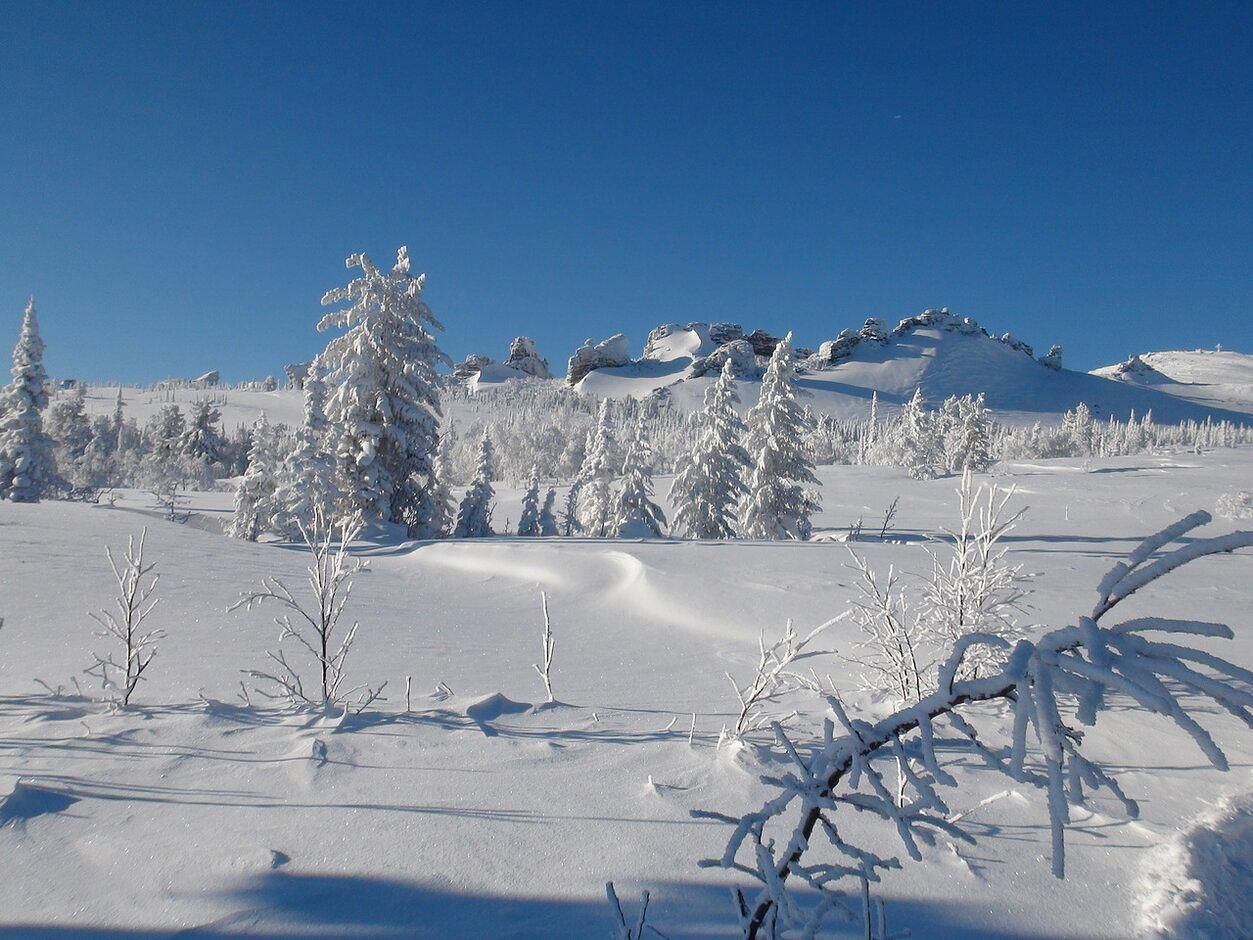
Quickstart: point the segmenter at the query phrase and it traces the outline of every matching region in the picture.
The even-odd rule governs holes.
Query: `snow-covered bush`
[[[1216,512],[1223,517],[1233,519],[1253,519],[1253,492],[1245,491],[1237,491],[1235,492],[1222,494],[1216,502]]]
[[[166,636],[163,630],[146,628],[145,622],[160,600],[153,595],[160,576],[153,573],[156,563],[144,563],[144,550],[147,531],[145,527],[136,543],[134,537],[129,538],[126,553],[119,562],[107,546],[106,556],[117,584],[116,613],[107,609],[89,614],[101,629],[95,635],[109,642],[111,649],[103,655],[93,652],[94,664],[85,671],[101,680],[102,689],[115,696],[115,705],[128,706],[135,689],[157,652],[157,643]]]
[[[363,524],[357,516],[333,522],[315,517],[314,525],[301,533],[309,558],[307,599],[301,599],[280,579],[270,576],[263,577],[260,590],[242,592],[240,599],[230,606],[231,611],[275,604],[283,611],[273,621],[280,628],[279,649],[266,651],[272,665],[269,670],[243,670],[247,676],[260,683],[257,693],[294,709],[310,709],[324,713],[361,711],[380,697],[386,682],[376,687],[363,684],[343,689],[346,661],[357,634],[358,622],[341,631],[341,623],[356,574],[363,564],[350,555],[350,545],[359,535]],[[283,644],[289,641],[306,663],[292,663]]]
[[[838,616],[801,637],[795,631],[792,621],[788,620],[784,631],[780,638],[768,646],[763,632],[759,637],[759,656],[753,677],[743,685],[727,672],[726,677],[733,687],[739,710],[734,724],[724,732],[731,740],[742,740],[749,734],[780,720],[780,716],[767,711],[767,706],[775,705],[785,697],[802,690],[816,691],[818,687],[816,680],[797,671],[795,666],[803,660],[815,656],[817,652],[808,648],[813,639],[842,618]]]
[[[1031,641],[1010,642],[990,634],[968,634],[958,642],[939,671],[935,690],[877,722],[850,717],[837,694],[825,696],[830,712],[816,745],[807,749],[775,723],[775,736],[791,763],[790,771],[774,780],[778,791],[756,811],[737,818],[697,810],[696,816],[728,821],[735,829],[721,858],[702,863],[748,873],[762,884],[755,894],[737,896],[744,937],[814,936],[829,917],[858,918],[844,884],[879,881],[880,873],[901,865],[848,840],[840,822],[852,811],[879,818],[895,830],[911,859],[922,860],[919,843],[932,844],[937,831],[968,842],[974,840],[950,815],[942,790],[960,784],[942,765],[935,744],[938,731],[955,732],[995,770],[1017,782],[1041,787],[1047,794],[1054,875],[1064,877],[1064,833],[1071,805],[1085,805],[1088,790],[1105,789],[1133,818],[1139,809],[1110,774],[1085,752],[1079,725],[1094,725],[1114,695],[1126,698],[1145,710],[1166,717],[1191,736],[1204,756],[1218,769],[1227,769],[1227,757],[1200,723],[1198,702],[1207,700],[1253,726],[1253,672],[1180,642],[1179,638],[1232,638],[1229,627],[1212,623],[1139,616],[1107,627],[1104,622],[1123,600],[1179,568],[1205,557],[1253,546],[1253,531],[1186,539],[1187,534],[1211,520],[1199,511],[1149,537],[1101,580],[1092,613]],[[1013,714],[1010,746],[995,747],[979,732],[984,702],[998,702]],[[996,674],[961,680],[967,656],[982,644],[1007,650],[1007,660]],[[898,799],[885,780],[886,762],[906,777],[907,791]],[[818,892],[818,904],[804,906],[791,888],[795,881]]]

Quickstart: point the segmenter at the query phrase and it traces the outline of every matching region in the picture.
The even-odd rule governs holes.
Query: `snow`
[[[1132,385],[1097,375],[1064,369],[1052,369],[1006,343],[982,334],[922,325],[892,337],[887,343],[860,342],[849,356],[828,369],[796,376],[799,401],[822,414],[865,417],[873,391],[878,391],[882,406],[902,406],[919,387],[933,408],[950,396],[985,394],[988,408],[1004,419],[1023,424],[1048,418],[1086,402],[1100,420],[1112,415],[1125,419],[1133,410],[1140,416],[1151,410],[1155,420],[1172,423],[1191,418],[1203,420],[1206,416],[1246,422],[1253,411],[1253,377],[1247,387],[1236,384],[1208,387],[1207,395],[1168,394],[1160,388]],[[575,387],[599,397],[645,397],[660,390],[687,412],[701,407],[703,391],[717,376],[687,377],[692,360],[672,337],[687,337],[684,333],[667,336],[666,359],[644,358],[619,367],[598,369],[586,375]],[[754,403],[761,383],[745,379],[740,390],[746,409]],[[1225,375],[1243,375],[1234,365]]]
[[[388,681],[387,701],[359,718],[292,718],[238,700],[240,670],[261,666],[278,633],[268,619],[225,610],[264,573],[300,581],[306,560],[290,545],[224,539],[201,521],[227,514],[231,494],[196,494],[187,525],[162,522],[144,493],[126,493],[116,507],[76,504],[0,505],[0,796],[0,854],[18,860],[0,881],[0,921],[14,936],[95,931],[456,937],[602,936],[612,928],[603,884],[612,878],[630,911],[641,888],[652,890],[649,922],[675,938],[735,934],[727,887],[744,879],[695,866],[725,847],[726,827],[688,817],[694,807],[741,814],[768,795],[751,750],[714,746],[739,709],[723,674],[752,675],[761,631],[777,637],[790,617],[801,634],[844,610],[854,589],[845,546],[831,541],[800,543],[513,539],[367,543],[346,617],[361,621],[348,682]],[[1143,808],[1140,820],[1125,822],[1112,800],[1073,814],[1064,883],[1051,878],[1045,796],[984,769],[974,756],[947,748],[945,766],[962,781],[951,808],[973,826],[978,846],[939,844],[883,879],[890,926],[921,937],[1130,936],[1145,922],[1142,872],[1183,821],[1250,787],[1253,741],[1234,717],[1206,715],[1235,770],[1210,770],[1182,731],[1134,709],[1113,709],[1084,738]],[[1101,576],[1146,534],[1249,484],[1253,452],[1241,448],[1204,454],[1001,464],[974,479],[1014,486],[1026,513],[1008,540],[1008,561],[1033,574],[1029,623],[1062,627],[1090,608]],[[118,547],[147,523],[147,555],[161,575],[153,624],[168,632],[128,711],[113,713],[73,689],[95,641],[86,613],[110,603],[111,579],[103,546]],[[912,482],[900,469],[819,467],[825,502],[814,530],[833,535],[864,515],[869,530],[896,496],[901,501],[889,538],[856,546],[878,570],[927,571],[924,538],[955,522],[955,478]],[[1253,557],[1244,552],[1186,568],[1160,592],[1150,586],[1125,602],[1129,614],[1230,622],[1237,639],[1201,644],[1245,667],[1253,666],[1253,638],[1245,616]],[[1208,825],[1230,848],[1212,854],[1192,835],[1183,873],[1242,913],[1248,881],[1226,881],[1248,857],[1246,823]],[[851,709],[872,716],[885,705],[854,687],[856,625],[844,621],[821,634],[822,659],[807,661],[839,684]],[[561,708],[530,708],[545,692],[531,665],[542,657],[539,590],[547,591],[556,644],[551,674]],[[855,818],[848,834],[892,854],[894,834]],[[496,519],[518,518],[523,490],[498,486]],[[797,701],[808,724],[821,712],[817,702]],[[404,687],[412,677],[412,711],[405,712]]]
[[[1166,351],[1143,353],[1139,357],[1155,374],[1161,390],[1179,398],[1204,405],[1222,407],[1253,415],[1253,355],[1230,351],[1197,350],[1193,351]],[[1118,364],[1093,370],[1094,375],[1113,376],[1119,368]]]

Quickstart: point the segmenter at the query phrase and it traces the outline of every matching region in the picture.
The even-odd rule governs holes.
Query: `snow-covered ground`
[[[679,937],[734,935],[727,874],[695,866],[724,846],[724,826],[689,818],[689,809],[746,812],[767,793],[751,754],[715,747],[734,700],[724,670],[742,677],[755,659],[758,632],[816,624],[843,610],[851,596],[847,546],[833,540],[767,544],[495,539],[481,542],[371,543],[351,603],[362,626],[349,668],[351,681],[388,681],[387,701],[341,727],[242,705],[241,670],[258,667],[279,633],[265,612],[225,612],[264,573],[299,579],[305,560],[292,546],[231,541],[214,533],[230,494],[198,494],[191,523],[178,526],[150,515],[144,494],[128,493],[114,506],[0,504],[0,795],[0,855],[10,860],[0,881],[0,936],[160,935],[194,928],[202,935],[497,937],[605,936],[610,926],[602,885],[613,878],[627,902],[649,887],[658,928]],[[951,799],[980,840],[975,848],[941,843],[883,884],[891,924],[923,937],[1114,937],[1161,922],[1162,847],[1220,800],[1253,791],[1253,736],[1224,714],[1204,715],[1233,760],[1230,773],[1214,772],[1176,728],[1138,711],[1114,707],[1087,741],[1143,809],[1142,819],[1127,823],[1105,799],[1073,821],[1066,882],[1050,877],[1044,799],[1029,787],[1012,785],[957,748],[949,753],[962,787]],[[1249,486],[1253,451],[999,466],[993,473],[1029,510],[1011,539],[1013,558],[1035,574],[1030,622],[1056,627],[1090,608],[1099,576],[1143,536],[1193,508],[1212,508],[1220,494]],[[161,576],[156,620],[169,633],[130,711],[110,714],[81,673],[97,644],[86,612],[110,602],[111,577],[102,551],[144,526]],[[953,521],[954,479],[918,483],[884,468],[827,467],[817,535],[834,534],[862,516],[870,530],[898,494],[900,507],[890,540],[855,546],[876,566],[923,572],[925,538]],[[1230,622],[1238,639],[1212,645],[1242,666],[1253,666],[1249,612],[1253,558],[1247,553],[1204,561],[1128,602],[1138,612]],[[548,594],[557,641],[553,681],[560,706],[547,708],[532,663],[540,659],[540,589]],[[852,628],[841,624],[826,636],[820,670],[851,691]],[[519,493],[502,492],[496,518],[516,517]],[[849,692],[855,708],[881,708],[868,695]],[[880,851],[899,854],[885,830]]]
[[[1141,360],[1163,377],[1155,386],[1159,391],[1200,404],[1253,413],[1253,355],[1233,351],[1196,350],[1151,352],[1141,355]],[[1092,374],[1114,378],[1118,377],[1119,364],[1095,369]]]

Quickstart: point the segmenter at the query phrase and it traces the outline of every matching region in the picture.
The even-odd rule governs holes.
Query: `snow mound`
[[[1095,373],[1120,381],[1135,383],[1145,385],[1165,385],[1174,384],[1175,380],[1155,368],[1138,355],[1132,354],[1127,360],[1113,367],[1108,367]]]
[[[1132,356],[1125,362],[1092,370],[1094,375],[1157,386],[1162,392],[1201,404],[1233,409],[1246,413],[1253,413],[1253,355],[1220,350],[1150,352]]]
[[[78,798],[64,792],[33,785],[19,779],[11,793],[0,802],[0,828],[9,825],[20,826],[35,817],[63,812],[71,806],[78,802]]]
[[[498,691],[475,700],[465,707],[464,712],[467,717],[480,724],[487,723],[496,720],[505,715],[524,713],[531,710],[532,704],[519,702],[510,699]]]
[[[1253,923],[1253,816],[1253,793],[1233,798],[1229,796],[1191,822],[1190,826],[1156,851],[1146,868],[1142,883],[1140,930],[1142,935],[1159,938],[1196,938],[1200,940],[1235,940],[1249,936],[1249,925]]]

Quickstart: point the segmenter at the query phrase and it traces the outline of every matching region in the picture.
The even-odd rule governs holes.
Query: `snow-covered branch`
[[[270,576],[263,577],[260,589],[244,593],[228,610],[248,609],[270,603],[279,605],[285,611],[273,619],[280,628],[279,649],[265,653],[273,665],[269,670],[245,670],[245,674],[269,686],[256,690],[265,697],[279,700],[294,708],[313,708],[328,712],[346,709],[350,703],[358,713],[379,698],[385,683],[377,687],[359,685],[342,691],[346,661],[359,628],[355,620],[345,632],[338,629],[351,592],[353,577],[363,565],[350,554],[350,543],[359,535],[362,525],[359,516],[329,525],[315,509],[313,523],[308,529],[300,523],[301,536],[312,560],[308,568],[309,600],[302,600],[280,579]],[[317,665],[318,687],[307,689],[300,665],[291,663],[282,645],[287,640]]]
[[[762,883],[754,897],[740,899],[745,937],[814,936],[831,913],[855,920],[858,914],[839,884],[845,879],[878,881],[881,872],[901,864],[846,841],[839,827],[841,808],[870,813],[892,825],[910,858],[921,860],[921,845],[932,844],[937,833],[973,842],[950,815],[940,789],[958,783],[940,764],[934,743],[939,728],[958,732],[996,771],[1046,790],[1052,838],[1052,865],[1055,876],[1064,876],[1064,830],[1071,805],[1083,805],[1088,790],[1107,790],[1134,818],[1138,806],[1096,762],[1084,754],[1081,725],[1093,725],[1111,694],[1124,696],[1146,710],[1167,717],[1187,733],[1216,768],[1227,769],[1226,755],[1195,716],[1195,699],[1207,699],[1253,727],[1253,673],[1207,652],[1163,639],[1160,635],[1232,638],[1226,625],[1142,617],[1107,626],[1101,621],[1134,591],[1194,560],[1253,546],[1253,531],[1193,540],[1170,547],[1211,517],[1199,511],[1149,538],[1102,580],[1093,614],[1032,641],[1010,642],[994,634],[970,634],[959,641],[937,674],[938,688],[877,723],[849,716],[836,694],[826,696],[831,712],[814,753],[804,755],[777,721],[772,728],[793,767],[777,782],[778,792],[757,811],[738,819],[698,812],[736,825],[722,858],[703,863],[742,871]],[[996,700],[1007,704],[1013,715],[1013,738],[1009,747],[991,747],[980,736],[978,703]],[[968,656],[982,644],[1004,649],[1008,656],[1002,668],[992,675],[965,679]],[[908,775],[910,799],[896,800],[883,776],[888,762]],[[818,907],[804,910],[789,890],[794,879],[821,892]]]
[[[120,561],[114,557],[111,549],[106,546],[106,556],[117,584],[116,613],[106,610],[88,614],[101,628],[95,635],[120,647],[122,662],[116,660],[112,651],[103,656],[93,652],[94,664],[85,671],[100,678],[103,688],[116,692],[119,704],[127,706],[134,691],[157,651],[157,642],[166,636],[163,630],[145,628],[145,621],[160,601],[153,596],[160,575],[152,574],[156,564],[144,562],[146,528],[141,531],[137,544],[133,536],[129,538],[126,553]]]

